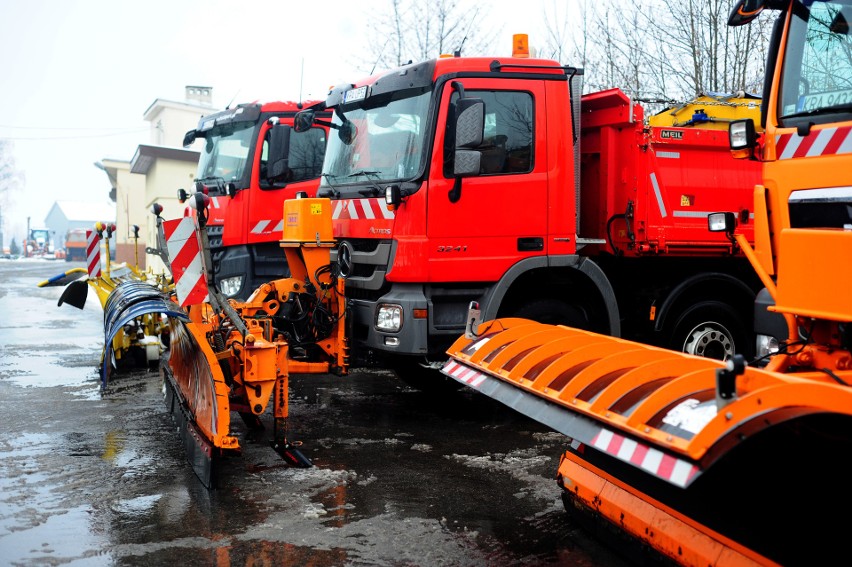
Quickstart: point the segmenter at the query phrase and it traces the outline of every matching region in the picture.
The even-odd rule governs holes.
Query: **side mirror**
[[[197,138],[197,132],[195,129],[188,131],[185,135],[183,139],[183,147],[189,147]]]
[[[765,0],[738,0],[732,10],[729,16],[728,25],[733,27],[747,24],[758,16],[765,6]]]
[[[456,149],[466,149],[478,147],[482,144],[484,127],[485,104],[483,100],[475,98],[460,98],[457,103],[457,108],[455,130]]]
[[[267,179],[272,182],[285,180],[290,172],[289,165],[289,149],[291,130],[290,126],[282,124],[276,124],[269,130],[268,139],[269,143],[267,161]]]
[[[481,145],[483,140],[485,105],[483,100],[476,98],[460,98],[457,103],[457,116],[455,124],[455,152],[453,170],[454,175],[458,177],[465,177],[479,174],[481,166],[481,151],[474,149]]]
[[[297,113],[294,118],[294,124],[293,129],[298,133],[307,132],[312,126],[315,119],[315,111],[308,109],[309,110],[304,110]]]
[[[340,126],[338,130],[338,136],[341,141],[346,145],[351,145],[354,141],[357,134],[357,129],[355,125],[350,121],[344,121]]]

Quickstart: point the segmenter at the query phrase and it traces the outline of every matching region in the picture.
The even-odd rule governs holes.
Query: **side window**
[[[325,129],[319,128],[312,128],[308,131],[301,133],[292,132],[290,138],[289,163],[290,173],[285,182],[276,182],[275,186],[280,187],[286,183],[302,181],[318,178],[321,174],[327,138]],[[262,188],[273,188],[266,179],[269,145],[268,140],[264,138],[260,162],[260,180]]]
[[[325,130],[321,128],[312,128],[306,132],[300,133],[294,132],[290,139],[290,147],[289,164],[292,174],[292,181],[302,181],[317,178],[321,175],[327,137]]]
[[[513,174],[531,172],[533,165],[533,141],[534,137],[533,100],[531,93],[515,91],[481,91],[471,90],[466,92],[466,96],[481,98],[485,103],[485,122],[482,145],[477,148],[481,153],[480,174]],[[446,177],[452,177],[452,159],[445,160],[444,173]],[[454,93],[450,102],[454,109],[458,99],[458,94]],[[448,116],[452,117],[456,114],[451,111]],[[445,154],[450,158],[452,150]]]

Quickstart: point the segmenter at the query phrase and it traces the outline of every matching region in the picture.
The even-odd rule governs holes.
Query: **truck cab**
[[[206,222],[211,248],[214,280],[222,293],[229,297],[244,299],[261,284],[287,274],[286,260],[279,243],[282,233],[283,200],[302,194],[313,196],[317,189],[326,142],[326,128],[319,124],[296,136],[289,136],[295,113],[313,101],[303,102],[278,102],[241,104],[200,119],[197,128],[186,133],[183,145],[187,147],[198,139],[203,139],[194,189],[206,193],[210,198],[209,215]],[[276,154],[269,153],[272,145]]]
[[[484,319],[513,316],[566,325],[616,336],[626,333],[650,342],[724,359],[752,344],[750,312],[759,283],[744,258],[724,236],[707,232],[706,213],[734,207],[748,220],[752,189],[760,171],[756,164],[736,163],[729,154],[726,132],[684,134],[686,127],[669,127],[677,136],[657,140],[645,126],[642,108],[617,89],[582,96],[583,70],[545,59],[445,57],[417,63],[333,88],[321,108],[333,112],[318,196],[332,198],[336,254],[349,302],[354,356],[388,365],[409,377],[440,364],[446,348],[465,328],[468,305],[478,303]],[[316,123],[313,109],[306,109],[296,126]],[[707,151],[705,161],[689,161],[686,155]]]

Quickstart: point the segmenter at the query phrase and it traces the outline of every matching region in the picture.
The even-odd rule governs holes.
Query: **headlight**
[[[243,276],[234,276],[232,277],[224,278],[219,281],[219,289],[225,296],[235,296],[241,289],[243,281]]]
[[[402,326],[403,312],[401,305],[391,304],[379,304],[376,320],[376,329],[389,332],[398,332]]]
[[[765,357],[775,354],[779,351],[780,346],[778,340],[774,336],[766,335],[757,335],[756,342],[756,355],[758,358]]]
[[[756,146],[756,132],[754,123],[751,119],[734,121],[729,124],[729,145],[731,150],[740,150]]]

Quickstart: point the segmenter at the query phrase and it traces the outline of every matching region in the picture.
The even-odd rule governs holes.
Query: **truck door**
[[[547,225],[547,169],[545,141],[544,90],[541,81],[472,78],[461,80],[466,96],[485,100],[485,118],[480,175],[461,179],[461,197],[453,203],[448,195],[456,182],[452,172],[453,140],[447,139],[447,123],[459,94],[448,82],[442,91],[430,172],[427,225],[430,271],[435,281],[495,281],[513,264],[521,258],[545,254]]]

